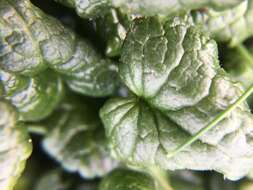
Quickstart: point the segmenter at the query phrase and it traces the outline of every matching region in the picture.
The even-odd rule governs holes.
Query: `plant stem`
[[[162,190],[160,189],[165,190],[173,190],[173,189],[168,182],[167,175],[164,171],[156,167],[153,167],[149,168],[149,170],[152,176],[157,182],[160,188],[158,189]]]
[[[167,154],[167,157],[170,158],[174,156],[199,139],[199,137],[200,137],[207,132],[212,128],[215,126],[222,120],[230,114],[233,110],[250,96],[253,91],[253,85],[246,91],[245,91],[243,95],[236,101],[225,109],[225,110],[221,112],[205,127],[200,130],[193,136],[187,140],[187,141],[180,145],[173,151]]]
[[[246,62],[252,69],[253,67],[253,58],[251,54],[250,54],[248,50],[243,44],[240,44],[236,46],[237,51],[239,52]]]

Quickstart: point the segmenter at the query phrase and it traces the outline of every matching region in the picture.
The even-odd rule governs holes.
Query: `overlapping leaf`
[[[242,42],[249,37],[253,35],[253,0],[244,0],[242,3],[235,7],[224,11],[216,11],[211,9],[207,9],[196,12],[195,15],[196,23],[200,24],[204,29],[204,31],[211,34],[216,40],[225,42],[229,42],[231,46],[235,46]]]
[[[3,91],[1,97],[5,99],[10,101],[17,109],[20,114],[20,119],[26,121],[34,121],[43,119],[49,115],[53,111],[60,101],[63,94],[63,87],[62,82],[58,76],[54,73],[48,71],[41,74],[37,76],[31,77],[22,76],[12,73],[0,70],[0,86],[2,86]]]
[[[48,119],[47,119],[45,124],[48,129],[48,131],[43,141],[43,147],[51,156],[61,163],[62,166],[67,170],[71,172],[77,172],[85,178],[91,178],[103,176],[117,165],[116,161],[112,160],[109,156],[107,150],[103,127],[102,127],[99,119],[96,113],[93,109],[94,106],[78,101],[73,96],[73,100],[63,103],[57,111]]]
[[[199,1],[187,0],[182,1],[180,0],[174,0],[170,1],[158,0],[154,1],[148,0],[90,0],[86,1],[74,0],[54,0],[60,2],[70,7],[75,8],[77,12],[80,16],[85,18],[90,17],[95,17],[102,14],[106,12],[108,8],[113,7],[121,9],[129,14],[139,14],[147,16],[153,16],[158,14],[163,16],[176,14],[179,12],[188,11],[194,9],[210,6],[217,9],[224,9],[236,5],[243,0],[225,0],[221,1],[217,0],[197,0]]]
[[[236,108],[223,120],[216,126],[202,136],[194,143],[172,157],[168,155],[213,120],[217,114],[224,110],[241,96],[243,91],[240,85],[232,81],[219,66],[216,43],[200,32],[197,27],[192,26],[191,21],[187,16],[173,18],[163,26],[157,18],[137,19],[130,29],[123,47],[119,73],[123,81],[138,97],[120,98],[109,100],[102,109],[100,113],[106,129],[106,134],[108,138],[113,156],[129,165],[139,168],[145,168],[155,164],[162,168],[171,170],[180,169],[209,170],[215,170],[223,174],[227,178],[235,180],[247,174],[253,163],[253,147],[252,142],[253,118],[245,102]]]
[[[64,79],[72,90],[88,95],[97,96],[104,96],[113,93],[117,83],[115,71],[117,67],[109,61],[102,58],[94,49],[89,42],[76,36],[73,32],[63,27],[61,23],[52,17],[48,16],[36,7],[31,4],[29,0],[0,0],[0,66],[5,70],[26,75],[34,75],[49,67],[64,75]]]
[[[32,149],[27,132],[24,126],[18,123],[17,122],[17,116],[15,110],[8,104],[2,101],[0,103],[0,135],[1,139],[0,146],[0,189],[3,190],[12,190],[18,179],[23,171],[27,159],[30,155]]]

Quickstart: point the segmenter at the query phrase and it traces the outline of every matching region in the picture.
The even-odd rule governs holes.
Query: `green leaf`
[[[210,9],[206,9],[195,13],[195,17],[196,23],[200,24],[203,28],[205,32],[210,33],[211,36],[218,41],[229,42],[230,46],[235,46],[242,42],[248,38],[253,35],[253,0],[244,0],[242,3],[235,7],[224,11],[217,11]]]
[[[63,168],[71,172],[78,172],[83,178],[90,178],[101,177],[114,168],[118,163],[109,157],[107,150],[105,137],[103,127],[97,114],[93,109],[94,105],[75,100],[78,99],[74,96],[71,100],[64,103],[59,107],[52,116],[45,121],[48,131],[43,141],[43,146],[47,153],[60,162]]]
[[[32,149],[32,145],[25,127],[21,124],[17,122],[17,115],[13,107],[6,103],[2,101],[0,103],[0,135],[1,139],[0,148],[0,190],[12,190],[17,181],[24,169],[27,160],[31,153]]]
[[[155,184],[153,180],[150,176],[147,175],[142,173],[124,169],[119,169],[112,171],[109,175],[104,178],[99,186],[99,190],[155,190],[156,188]]]
[[[3,86],[3,92],[1,96],[5,99],[10,101],[17,109],[20,114],[20,119],[26,121],[34,121],[43,119],[52,113],[55,108],[58,104],[63,94],[63,85],[61,80],[56,74],[49,71],[43,73],[34,77],[29,77],[17,75],[9,72],[4,71],[0,69],[0,86]]]
[[[94,18],[93,24],[94,22],[95,29],[106,43],[106,47],[105,54],[110,57],[114,57],[120,55],[123,42],[126,36],[126,34],[132,20],[129,15],[122,13],[120,10],[116,9],[110,9],[106,14],[102,16],[95,19]]]
[[[227,113],[227,117],[221,121],[214,127],[199,137],[198,141],[188,144],[182,151],[180,146],[192,139],[212,121],[217,119],[217,114],[222,113],[237,100],[243,93],[241,86],[230,79],[223,70],[219,67],[216,43],[200,32],[197,27],[192,26],[190,18],[186,17],[176,17],[170,20],[163,26],[157,18],[137,19],[130,29],[123,47],[119,73],[123,81],[138,97],[128,98],[117,98],[108,101],[100,111],[100,115],[104,123],[112,154],[116,158],[133,167],[144,168],[154,165],[170,170],[181,169],[206,170],[215,170],[232,180],[239,179],[248,173],[253,163],[253,148],[251,144],[253,119],[246,103],[241,104]],[[179,146],[181,150],[171,157],[167,156],[176,151]]]
[[[70,7],[75,7],[77,14],[84,18],[91,17],[95,17],[102,14],[106,12],[108,8],[112,7],[121,9],[125,12],[129,14],[139,14],[147,16],[161,15],[164,16],[176,14],[179,12],[184,12],[190,10],[204,7],[209,6],[218,9],[225,9],[236,5],[243,0],[223,0],[222,2],[218,0],[200,0],[196,1],[192,0],[183,0],[185,1],[177,0],[168,1],[160,0],[153,1],[147,0],[101,0],[90,0],[86,1],[74,0],[54,0],[60,2]]]
[[[64,27],[60,22],[44,13],[35,6],[31,4],[29,0],[0,0],[0,66],[5,70],[12,72],[20,73],[26,75],[34,75],[39,73],[49,67],[62,74],[64,79],[72,90],[86,95],[97,96],[105,96],[113,93],[117,85],[116,74],[117,68],[111,61],[104,59],[100,55],[89,42],[76,36],[72,31]]]

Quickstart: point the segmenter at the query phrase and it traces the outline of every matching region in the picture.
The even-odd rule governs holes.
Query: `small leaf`
[[[35,6],[31,4],[29,0],[0,0],[0,65],[4,70],[25,75],[34,75],[39,73],[48,67],[62,74],[64,79],[72,90],[86,95],[97,96],[106,96],[113,93],[117,85],[117,78],[116,73],[117,67],[110,61],[102,58],[102,57],[89,42],[76,36],[72,31],[64,27],[60,22],[44,13]]]
[[[72,97],[73,100],[63,103],[55,112],[52,116],[45,121],[48,131],[43,141],[43,146],[47,153],[57,160],[67,170],[71,172],[78,172],[82,177],[87,178],[101,177],[111,170],[118,164],[108,156],[103,128],[97,115],[93,109],[95,105],[90,105],[80,101],[76,101],[76,97]]]
[[[6,103],[2,101],[0,103],[0,135],[1,139],[0,148],[0,190],[12,190],[17,181],[24,169],[27,160],[31,153],[32,149],[32,145],[29,139],[28,134],[25,127],[21,124],[17,122],[17,115],[13,107]]]
[[[12,103],[17,109],[20,114],[20,119],[26,121],[34,121],[43,119],[53,112],[53,111],[60,101],[63,94],[63,85],[61,79],[54,73],[48,71],[34,77],[29,77],[17,75],[9,72],[4,71],[0,69],[0,85],[3,86],[3,92],[1,96]]]

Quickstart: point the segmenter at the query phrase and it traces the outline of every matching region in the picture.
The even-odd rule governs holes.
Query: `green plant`
[[[243,190],[252,188],[253,156],[253,117],[252,113],[253,71],[252,38],[253,34],[253,0],[243,0],[157,1],[143,0],[90,0],[86,1],[70,0],[49,0],[45,1],[33,0],[0,0],[0,190],[50,189],[55,190],[191,190],[207,190],[226,189]]]

